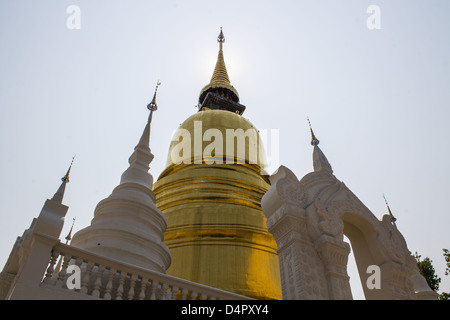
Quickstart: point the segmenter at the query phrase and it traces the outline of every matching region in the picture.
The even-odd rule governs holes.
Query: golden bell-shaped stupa
[[[167,166],[158,179],[153,188],[156,198],[156,206],[166,215],[167,223],[164,241],[171,251],[172,261],[167,274],[258,299],[282,299],[276,241],[267,230],[265,217],[261,209],[261,198],[270,187],[268,177],[262,173],[266,165],[265,152],[257,129],[247,120],[241,116],[245,108],[240,102],[236,89],[230,84],[226,70],[222,51],[223,35],[222,30],[218,39],[220,46],[218,60],[210,83],[201,90],[199,111],[183,122],[177,131],[179,136],[173,139],[169,151]]]

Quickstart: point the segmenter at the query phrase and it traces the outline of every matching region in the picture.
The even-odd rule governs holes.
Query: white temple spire
[[[129,161],[130,167],[137,167],[144,171],[149,171],[149,166],[154,157],[154,156],[151,152],[149,144],[150,144],[150,132],[153,112],[157,110],[156,97],[157,92],[159,85],[162,83],[158,80],[152,101],[146,106],[150,111],[147,123],[140,139],[134,150],[133,154],[130,156]]]
[[[52,198],[46,200],[37,219],[35,220],[34,231],[57,238],[59,237],[61,232],[64,225],[65,216],[68,210],[68,207],[62,203],[64,195],[66,185],[69,181],[69,177],[72,166],[74,161],[75,155],[74,155],[71,163],[68,170],[61,180],[63,181],[57,191]]]
[[[62,203],[62,202],[64,195],[66,185],[69,181],[69,177],[72,166],[74,161],[75,155],[72,158],[72,160],[68,170],[64,176],[64,177],[61,178],[62,182],[56,193],[54,195],[52,199],[53,200],[57,201],[58,203]]]
[[[163,273],[171,265],[171,253],[163,241],[167,224],[164,214],[155,206],[155,197],[152,190],[153,178],[149,171],[150,164],[154,156],[150,150],[150,130],[153,112],[157,110],[156,99],[156,93],[160,82],[158,81],[153,99],[147,107],[150,111],[146,125],[138,143],[129,159],[129,167],[123,172],[119,184],[108,197],[100,201],[96,207],[91,225],[77,232],[71,241],[71,245],[98,254],[147,269]]]
[[[326,157],[322,151],[318,146],[318,145],[320,141],[315,136],[310,123],[309,118],[307,118],[309,124],[311,135],[311,146],[312,144],[314,148],[313,155],[313,165],[314,171],[324,171],[330,174],[334,173],[333,172],[332,168]]]

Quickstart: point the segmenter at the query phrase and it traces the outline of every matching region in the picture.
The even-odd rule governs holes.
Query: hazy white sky
[[[209,82],[217,56],[218,46],[216,39],[221,26],[225,35],[224,54],[230,79],[247,109],[244,116],[260,129],[278,129],[280,136],[280,163],[288,167],[300,178],[312,170],[312,150],[306,117],[310,117],[315,132],[337,178],[343,181],[378,218],[387,213],[382,194],[386,196],[410,250],[431,258],[438,274],[443,280],[440,290],[450,291],[450,276],[444,276],[445,264],[441,248],[450,248],[448,198],[450,174],[449,134],[450,68],[450,2],[446,0],[382,1],[378,0],[242,1],[43,1],[2,0],[0,4],[0,147],[0,196],[2,224],[0,231],[0,266],[4,264],[15,240],[39,213],[45,199],[51,198],[56,191],[73,155],[77,155],[64,201],[69,207],[62,238],[68,233],[73,216],[77,218],[75,231],[90,224],[96,204],[111,193],[127,166],[127,161],[144,128],[148,113],[146,106],[152,97],[156,81],[160,79],[162,84],[158,92],[158,110],[153,116],[151,148],[155,156],[150,170],[156,180],[165,166],[171,135],[178,125],[195,112],[200,90]],[[369,4],[380,7],[381,30],[369,30],[366,24]],[[76,4],[80,9],[80,29],[68,29],[66,8]],[[355,288],[355,298],[362,297]]]

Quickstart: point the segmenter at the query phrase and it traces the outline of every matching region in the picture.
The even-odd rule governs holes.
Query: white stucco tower
[[[149,172],[149,165],[154,157],[149,147],[151,121],[153,112],[157,110],[156,99],[157,85],[152,102],[147,106],[150,111],[148,120],[140,140],[129,159],[129,167],[121,176],[120,184],[114,189],[111,195],[97,204],[91,224],[74,235],[71,245],[100,255],[147,269],[163,273],[170,266],[171,260],[170,252],[163,242],[163,237],[166,226],[166,220],[164,215],[155,205],[155,197],[152,191],[153,178]]]

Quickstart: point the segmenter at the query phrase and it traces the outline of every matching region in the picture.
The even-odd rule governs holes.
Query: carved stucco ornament
[[[383,245],[383,249],[386,254],[393,260],[403,265],[406,264],[406,260],[410,253],[407,247],[406,242],[402,235],[398,230],[392,223],[391,217],[388,215],[384,215],[381,220],[379,225],[383,226],[378,235],[378,238]]]
[[[342,237],[344,225],[342,220],[339,215],[335,212],[329,212],[319,198],[314,201],[314,205],[316,209],[316,213],[318,218],[318,227],[321,232],[329,235],[333,237]]]

